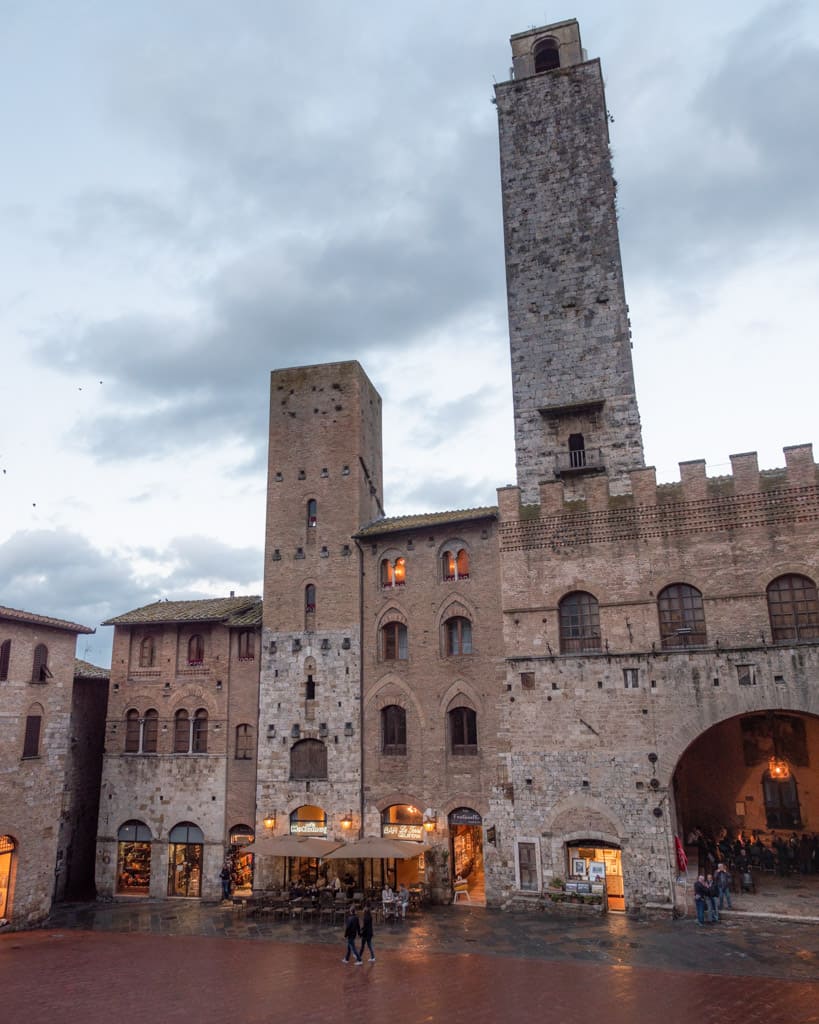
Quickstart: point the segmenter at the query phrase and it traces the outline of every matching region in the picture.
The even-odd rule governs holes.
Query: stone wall
[[[738,716],[779,711],[819,716],[819,643],[772,643],[765,587],[779,575],[792,572],[819,579],[819,493],[810,445],[786,449],[787,470],[759,474],[753,453],[733,458],[739,472],[728,478],[706,479],[699,463],[687,463],[681,484],[657,489],[648,470],[632,475],[630,498],[613,497],[594,480],[582,501],[564,502],[560,484],[542,486],[540,507],[520,505],[517,488],[500,491],[500,542],[508,691],[500,700],[500,778],[491,806],[501,840],[491,870],[493,898],[502,903],[514,895],[515,839],[537,837],[543,876],[566,874],[565,845],[572,839],[599,837],[622,847],[627,905],[668,901],[674,872],[672,836],[691,826],[691,797],[678,809],[673,786],[674,774],[689,747],[713,726],[736,731]],[[705,644],[687,649],[664,649],[658,628],[657,595],[664,585],[687,582],[702,591],[707,633]],[[564,594],[583,589],[600,601],[600,653],[561,654],[558,605]],[[758,827],[762,769],[742,773],[736,766],[714,806],[724,809],[726,827]],[[817,829],[816,764],[812,761],[802,771],[800,798],[805,828]],[[736,803],[750,794],[749,813],[736,816]],[[676,780],[690,781],[691,769]]]
[[[623,283],[604,91],[599,61],[573,63],[550,72],[527,76],[521,48],[529,39],[533,47],[547,29],[515,36],[517,77],[495,87],[498,113],[518,482],[525,501],[536,501],[539,481],[554,479],[560,469],[571,480],[575,471],[605,467],[615,491],[627,490],[626,472],[643,464],[642,441],[632,368],[630,333]],[[567,465],[569,435],[582,433],[588,458],[574,468]]]
[[[0,835],[10,836],[16,845],[9,901],[11,923],[15,926],[30,925],[44,918],[49,912],[54,894],[57,869],[64,857],[58,857],[60,824],[71,795],[65,788],[76,640],[76,634],[41,625],[10,621],[0,618],[0,642],[12,641],[8,677],[0,684]],[[42,719],[38,755],[22,758],[28,715],[40,715]],[[39,643],[47,646],[50,677],[43,682],[32,682],[33,651]]]

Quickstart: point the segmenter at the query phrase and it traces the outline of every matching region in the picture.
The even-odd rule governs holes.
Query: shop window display
[[[152,835],[149,828],[140,821],[128,821],[118,831],[117,883],[116,890],[118,894],[148,896],[150,888],[151,844]]]

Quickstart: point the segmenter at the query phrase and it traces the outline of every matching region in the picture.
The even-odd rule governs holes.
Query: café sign
[[[294,821],[290,823],[290,833],[297,835],[307,835],[326,836],[327,828],[325,821]]]
[[[423,839],[423,826],[411,824],[385,823],[382,826],[382,837],[405,840],[419,841]]]

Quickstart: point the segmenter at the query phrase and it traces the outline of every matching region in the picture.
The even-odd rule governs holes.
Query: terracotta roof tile
[[[97,666],[81,659],[75,658],[74,678],[106,680],[110,679],[110,669]]]
[[[0,606],[0,619],[45,626],[70,632],[85,634],[93,634],[96,629],[66,620],[59,619],[2,606]]]
[[[432,526],[446,525],[488,518],[497,518],[498,510],[496,506],[412,515],[381,519],[368,525],[357,532],[354,536],[359,537],[369,537]]]
[[[257,606],[261,609],[261,596],[242,596],[240,597],[217,598],[181,601],[158,601],[107,620],[102,625],[132,625],[158,623],[172,623],[218,621],[229,620],[238,615],[249,613]]]

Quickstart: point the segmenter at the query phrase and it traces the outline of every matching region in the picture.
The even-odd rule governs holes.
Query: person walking
[[[371,910],[369,902],[365,902],[361,926],[361,945],[359,953],[359,962],[362,961],[365,945],[369,948],[370,955],[369,962],[374,963],[376,959],[373,946],[373,922]]]
[[[363,962],[360,955],[356,950],[355,940],[360,935],[360,929],[359,920],[354,905],[350,904],[345,924],[344,936],[347,942],[346,954],[342,960],[343,963],[348,963],[351,952],[355,960],[356,965],[361,965]]]

